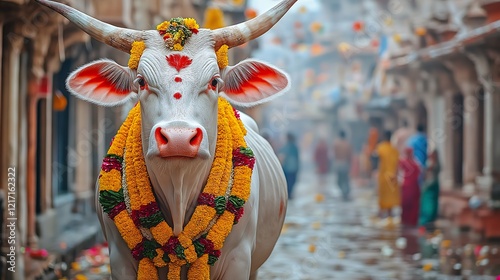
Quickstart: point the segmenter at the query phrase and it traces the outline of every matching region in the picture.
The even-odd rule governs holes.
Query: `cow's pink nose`
[[[202,130],[199,128],[192,129],[182,128],[157,128],[155,132],[155,136],[158,147],[159,153],[161,157],[173,157],[177,156],[186,157],[196,157],[202,141],[203,135]]]

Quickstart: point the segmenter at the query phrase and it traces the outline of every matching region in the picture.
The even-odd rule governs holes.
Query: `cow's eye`
[[[135,81],[140,87],[141,90],[145,89],[146,85],[146,81],[145,80],[142,76],[138,76]]]
[[[219,87],[223,84],[220,82],[222,82],[221,78],[218,76],[217,76],[213,78],[212,79],[209,84],[209,87],[210,89],[215,91],[216,90],[219,85]]]
[[[142,87],[144,87],[145,86],[145,82],[143,78],[141,78],[138,80],[138,84]]]

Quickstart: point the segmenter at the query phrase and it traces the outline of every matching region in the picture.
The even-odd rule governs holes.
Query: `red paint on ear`
[[[96,85],[96,89],[104,89],[108,91],[108,92],[112,92],[119,95],[124,95],[130,93],[131,89],[129,88],[123,88],[117,87],[109,77],[104,75],[100,72],[101,68],[99,64],[95,64],[85,68],[78,72],[78,73],[70,82],[70,86],[75,87],[80,83],[91,84]]]
[[[192,59],[187,56],[179,54],[172,54],[166,57],[166,58],[169,65],[174,68],[179,72],[180,70],[185,68],[192,64]]]
[[[274,69],[257,64],[258,65],[254,65],[254,69],[249,73],[247,75],[246,79],[241,80],[239,84],[232,84],[230,85],[226,84],[225,92],[231,94],[244,94],[250,90],[260,91],[259,90],[256,85],[263,84],[269,87],[270,83],[267,81],[278,79],[280,74],[274,70]]]

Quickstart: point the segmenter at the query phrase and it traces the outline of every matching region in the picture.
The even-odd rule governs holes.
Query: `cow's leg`
[[[227,251],[224,259],[223,270],[220,275],[222,275],[216,279],[225,280],[246,280],[250,279],[251,257],[251,253],[250,244],[243,240],[240,245],[228,252]]]
[[[130,250],[121,236],[113,221],[109,219],[106,215],[103,222],[109,248],[111,273],[111,280],[137,280],[137,272],[138,262],[133,258]]]
[[[138,263],[132,256],[130,250],[121,236],[113,221],[104,213],[98,200],[99,191],[98,184],[96,184],[96,195],[95,199],[96,203],[96,212],[102,228],[105,238],[108,243],[110,256],[111,278],[113,280],[135,280],[137,276],[137,269]]]

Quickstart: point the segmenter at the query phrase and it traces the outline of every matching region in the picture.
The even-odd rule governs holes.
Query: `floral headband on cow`
[[[195,19],[191,18],[184,18],[176,17],[178,18],[173,18],[169,21],[165,21],[156,26],[159,33],[163,38],[166,47],[171,50],[178,51],[182,51],[187,40],[189,38],[194,34],[198,33],[199,26]],[[132,45],[130,53],[131,55],[127,66],[132,69],[137,69],[140,58],[146,47],[144,41],[135,41]],[[228,46],[223,44],[216,53],[218,65],[221,69],[226,67],[228,64]]]

